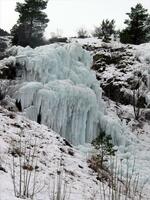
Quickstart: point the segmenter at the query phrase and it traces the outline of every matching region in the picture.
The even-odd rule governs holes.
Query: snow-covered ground
[[[140,178],[141,185],[145,183],[144,190],[145,195],[146,193],[147,199],[150,199],[150,169],[149,164],[150,166],[150,153],[149,155],[150,147],[150,121],[148,120],[138,120],[140,121],[135,120],[134,112],[133,110],[133,106],[129,105],[123,105],[119,103],[116,104],[116,103],[108,99],[106,99],[107,108],[109,113],[112,117],[115,117],[115,115],[119,116],[119,117],[124,123],[124,132],[130,133],[131,134],[126,134],[126,137],[128,137],[128,142],[129,142],[125,149],[118,148],[120,149],[117,153],[118,160],[123,159],[123,164],[124,166],[123,173],[126,173],[126,159],[130,160],[129,161],[128,167],[129,171],[129,174],[132,174],[132,170],[135,175],[139,174]],[[133,171],[133,167],[134,165],[134,169]]]
[[[88,154],[86,157],[85,154],[76,149],[78,148],[71,145],[64,139],[58,134],[57,134],[43,125],[40,125],[35,122],[31,121],[16,113],[8,111],[1,107],[0,108],[0,177],[0,200],[15,200],[20,199],[15,197],[14,192],[14,188],[12,176],[15,174],[15,179],[16,191],[20,190],[19,189],[20,169],[20,160],[19,153],[22,152],[22,167],[26,166],[24,160],[24,154],[32,153],[34,150],[35,152],[34,156],[37,160],[29,163],[32,163],[33,173],[31,170],[31,175],[30,188],[29,192],[31,193],[34,180],[34,168],[36,167],[35,193],[34,200],[53,200],[54,189],[56,193],[58,190],[57,185],[57,181],[61,176],[60,184],[62,188],[62,197],[65,193],[67,199],[71,200],[98,199],[105,200],[109,199],[109,194],[110,190],[106,183],[102,183],[96,179],[96,175],[88,166],[87,162]],[[24,151],[24,145],[28,148]],[[15,173],[13,173],[13,168],[15,168]],[[24,180],[22,183],[22,190],[23,188]],[[103,193],[105,189],[105,197]],[[126,197],[122,196],[122,200]],[[17,149],[20,148],[18,153]],[[22,171],[22,177],[24,172]]]
[[[70,192],[70,199],[83,199],[84,195],[90,198],[94,189],[98,190],[98,182],[93,172],[88,166],[85,157],[77,150],[73,147],[66,143],[66,140],[62,138],[57,134],[43,125],[40,125],[16,114],[3,109],[1,106],[0,109],[0,166],[4,168],[6,172],[0,170],[0,200],[8,200],[19,199],[14,197],[13,185],[13,181],[11,177],[11,173],[13,165],[13,161],[12,150],[13,141],[20,141],[20,137],[19,134],[22,133],[22,149],[23,147],[24,141],[29,141],[32,145],[36,142],[37,147],[36,150],[36,155],[38,159],[36,165],[38,166],[37,175],[37,182],[36,186],[38,190],[43,186],[45,187],[36,195],[35,199],[39,200],[46,199],[44,200],[52,199],[48,197],[53,191],[54,183],[54,179],[56,179],[58,171],[62,171],[63,175],[63,181],[66,181],[67,191],[67,196]],[[16,183],[19,179],[19,167],[17,166],[16,169]],[[14,158],[17,165],[17,163],[18,158]]]

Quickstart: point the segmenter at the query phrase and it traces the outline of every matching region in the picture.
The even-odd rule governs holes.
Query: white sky
[[[145,9],[150,9],[150,0],[49,0],[48,6],[46,12],[50,20],[48,27],[46,30],[46,36],[49,37],[51,32],[60,32],[64,36],[74,36],[79,28],[83,27],[92,32],[95,26],[99,25],[102,20],[107,18],[116,20],[116,28],[124,28],[124,20],[126,17],[125,13],[130,11],[131,6],[134,6],[138,3],[142,3]],[[14,10],[17,2],[23,2],[23,0],[0,0],[0,27],[8,31],[9,31],[16,22],[18,17],[18,15]]]

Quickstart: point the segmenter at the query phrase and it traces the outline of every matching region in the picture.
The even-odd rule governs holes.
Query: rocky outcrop
[[[96,75],[98,80],[100,80],[100,84],[103,89],[104,93],[104,95],[108,97],[112,100],[118,102],[125,105],[132,104],[133,104],[133,99],[135,98],[132,93],[137,92],[137,90],[142,86],[138,84],[139,78],[143,86],[144,85],[146,86],[147,82],[146,78],[138,68],[139,65],[141,65],[140,61],[133,53],[134,49],[128,45],[117,48],[110,46],[112,45],[106,46],[101,45],[103,46],[99,47],[96,47],[94,51],[91,46],[85,49],[89,49],[93,51],[93,62],[92,69],[96,71]],[[142,93],[136,98],[136,102],[137,106],[144,108],[146,104],[145,97]]]

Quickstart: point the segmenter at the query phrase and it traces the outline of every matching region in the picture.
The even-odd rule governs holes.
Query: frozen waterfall
[[[114,144],[122,143],[122,130],[119,119],[114,120],[110,119],[105,113],[105,106],[101,96],[102,91],[99,83],[96,79],[95,72],[90,70],[92,59],[89,53],[83,49],[80,45],[76,43],[61,45],[56,44],[38,47],[34,49],[27,47],[25,48],[17,47],[17,51],[16,62],[24,66],[24,80],[16,96],[17,101],[21,104],[22,109],[29,118],[38,122],[46,125],[62,135],[74,144],[81,144],[92,141],[100,131],[100,128],[108,134],[112,135]]]

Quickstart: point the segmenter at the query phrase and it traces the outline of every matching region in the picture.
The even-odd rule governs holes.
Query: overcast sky
[[[150,9],[150,0],[49,0],[48,6],[46,12],[50,20],[49,24],[46,30],[46,36],[49,37],[52,32],[59,32],[63,36],[74,36],[80,27],[86,28],[87,30],[92,31],[95,26],[99,25],[102,20],[107,18],[110,19],[115,19],[117,28],[123,28],[124,26],[123,22],[126,17],[125,13],[130,11],[131,6],[135,6],[138,3],[142,3],[145,8]],[[17,2],[22,2],[25,0],[0,0],[0,27],[8,31],[10,30],[12,26],[17,22],[18,14],[14,10]]]

